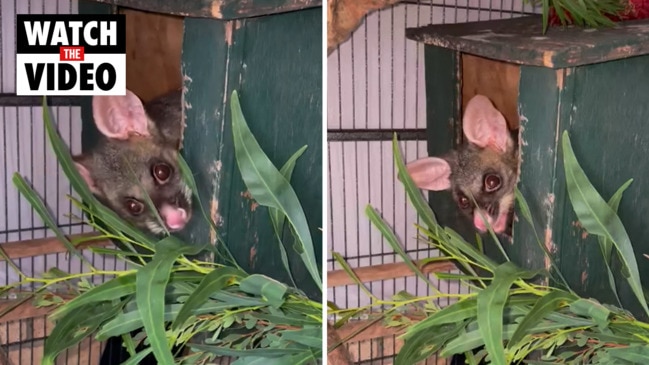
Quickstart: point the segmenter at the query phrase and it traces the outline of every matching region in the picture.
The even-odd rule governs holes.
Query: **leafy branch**
[[[56,324],[45,343],[43,365],[54,364],[59,353],[92,335],[99,341],[116,336],[122,336],[131,357],[125,364],[136,364],[152,352],[159,364],[201,364],[220,356],[230,356],[238,358],[233,365],[251,364],[263,361],[272,364],[314,364],[321,358],[322,304],[311,300],[298,289],[263,275],[247,273],[238,265],[220,237],[218,247],[184,242],[173,236],[157,239],[140,232],[103,205],[91,194],[72,162],[69,152],[57,132],[44,99],[43,116],[49,139],[61,166],[81,200],[72,199],[73,204],[82,210],[86,218],[85,222],[100,233],[99,238],[121,242],[125,249],[90,247],[92,251],[125,260],[132,268],[122,271],[99,270],[90,264],[56,225],[42,200],[22,176],[16,172],[13,182],[47,225],[73,254],[88,263],[91,272],[71,274],[55,268],[49,271],[41,278],[29,278],[0,250],[5,259],[20,277],[21,281],[0,289],[3,293],[27,283],[39,283],[39,287],[15,305],[34,298],[36,306],[56,306],[49,318]],[[300,257],[315,281],[321,286],[313,245],[301,205],[289,183],[294,166],[306,147],[299,150],[279,171],[262,151],[247,126],[239,105],[238,97],[235,91],[232,96],[233,132],[236,159],[245,183],[259,204],[270,208],[279,244],[283,247],[282,236],[285,219],[290,222]],[[227,265],[187,258],[206,249],[225,254]],[[198,190],[186,162],[179,156],[182,175],[196,195]],[[171,347],[189,345],[191,353],[174,358]],[[216,232],[216,226],[202,206],[200,197],[196,196],[204,217]],[[112,278],[96,286],[91,279],[96,275],[105,275]],[[64,284],[74,297],[64,296],[57,289]],[[136,343],[145,345],[136,353]],[[286,263],[285,268],[290,276],[290,269]]]
[[[484,359],[493,364],[507,364],[525,362],[529,364],[645,364],[649,358],[649,324],[638,320],[626,309],[589,298],[580,297],[571,290],[556,266],[553,267],[565,288],[537,284],[533,279],[550,276],[550,272],[525,270],[508,261],[498,265],[451,229],[439,225],[427,203],[406,172],[395,135],[392,145],[399,178],[411,202],[425,226],[418,226],[420,240],[439,250],[447,257],[441,259],[454,261],[465,275],[436,273],[438,279],[454,280],[471,291],[466,294],[449,295],[437,292],[432,296],[419,297],[403,292],[396,295],[392,302],[376,298],[370,293],[372,304],[360,309],[333,310],[330,314],[352,313],[356,316],[367,313],[374,318],[382,318],[386,326],[403,328],[401,337],[405,342],[394,363],[398,365],[407,365],[417,363],[437,353],[443,357],[464,353],[473,365]],[[622,195],[631,182],[625,183],[607,203],[594,188],[579,165],[572,149],[567,132],[563,132],[562,147],[568,193],[576,214],[585,230],[590,234],[601,238],[598,242],[608,264],[612,254],[617,255],[624,266],[623,275],[645,312],[647,307],[632,246],[624,228],[616,213]],[[393,231],[372,207],[368,207],[370,221],[383,233]],[[517,203],[528,223],[533,225],[529,208],[521,194],[516,191]],[[453,298],[456,302],[441,309],[433,303],[442,298]],[[423,313],[426,318],[413,324],[409,317],[399,313]],[[612,291],[616,291],[610,265],[606,264]],[[406,261],[413,262],[407,255],[402,255],[402,247],[393,248]],[[529,360],[532,354],[540,354],[540,360]],[[350,275],[358,285],[362,285],[355,275]],[[392,246],[401,243],[388,240]],[[380,306],[383,312],[373,311]],[[550,260],[550,252],[543,250]],[[416,266],[413,271],[418,274]]]

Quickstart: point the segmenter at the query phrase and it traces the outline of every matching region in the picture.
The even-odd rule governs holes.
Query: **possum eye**
[[[459,192],[458,193],[458,203],[461,209],[465,209],[469,208],[470,204],[470,200],[463,193]]]
[[[494,174],[486,174],[484,178],[484,187],[486,192],[492,192],[500,188],[501,186],[501,179],[498,175]]]
[[[153,175],[156,180],[160,183],[165,183],[170,177],[172,173],[172,169],[171,168],[168,164],[162,163],[158,163],[154,165],[153,164],[152,173]]]
[[[144,205],[140,202],[134,199],[130,198],[128,200],[127,198],[125,205],[127,209],[132,215],[136,215],[136,216],[142,213],[144,209]]]

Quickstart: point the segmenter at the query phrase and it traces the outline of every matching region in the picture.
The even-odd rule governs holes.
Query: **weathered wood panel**
[[[572,26],[564,28],[560,27],[551,27],[545,35],[542,34],[542,21],[539,15],[519,18],[484,22],[475,22],[455,24],[433,25],[417,28],[410,28],[406,30],[407,37],[430,45],[434,45],[476,55],[513,63],[558,68],[590,64],[625,58],[649,53],[649,20],[628,21],[619,24],[614,28],[588,29]]]
[[[546,260],[533,229],[549,252],[555,252],[557,242],[554,238],[554,230],[561,229],[552,223],[562,212],[565,207],[562,203],[568,197],[562,192],[556,191],[555,186],[556,182],[557,154],[560,142],[556,135],[557,125],[560,120],[558,105],[562,102],[560,98],[564,92],[565,78],[564,72],[541,67],[523,66],[521,70],[520,87],[520,95],[517,100],[521,119],[519,139],[520,165],[520,177],[518,187],[530,207],[534,224],[534,230],[516,207],[517,219],[514,223],[514,243],[505,247],[511,259],[518,265],[532,269],[550,267],[550,262]]]
[[[518,65],[475,56],[468,54],[462,54],[461,58],[462,68],[462,110],[464,110],[470,99],[474,96],[478,94],[484,95],[490,98],[496,108],[503,113],[508,123],[510,130],[517,130],[519,126],[519,118],[517,102],[519,80],[520,76],[520,69]]]
[[[281,13],[305,9],[313,7],[318,7],[322,5],[322,0],[250,0],[246,1],[232,0],[185,0],[181,1],[159,0],[93,0],[93,1],[152,12],[176,15],[181,16],[198,17],[229,20]]]
[[[286,282],[290,282],[284,271],[269,219],[267,210],[252,200],[241,179],[235,159],[231,133],[230,95],[233,90],[238,90],[244,115],[259,144],[276,166],[281,167],[288,158],[303,145],[308,145],[308,149],[298,161],[291,181],[302,204],[314,239],[315,251],[320,262],[322,238],[322,84],[321,66],[322,52],[322,10],[318,8],[271,16],[228,22],[186,18],[183,57],[183,71],[186,76],[187,126],[185,132],[184,153],[196,176],[199,192],[220,226],[219,232],[244,268],[250,271],[264,273]],[[286,248],[297,285],[308,294],[317,297],[321,296],[290,244]],[[190,234],[196,242],[214,241],[209,228],[201,219],[195,219]],[[286,230],[283,237],[290,243],[291,234]]]
[[[425,51],[425,66],[426,84],[428,88],[426,92],[427,118],[427,128],[429,132],[428,143],[428,155],[433,156],[443,156],[451,150],[461,144],[463,139],[460,120],[461,116],[461,66],[458,53],[444,48],[426,46]],[[452,198],[448,192],[432,192],[428,192],[430,202],[436,214],[440,224],[449,226],[461,233],[469,235],[473,232],[472,227],[461,214]]]
[[[126,14],[126,84],[128,88],[146,102],[173,89],[180,88],[182,84],[181,69],[180,65],[183,34],[183,18],[161,14],[151,13],[128,9],[120,9],[120,13]]]
[[[612,63],[602,63],[576,69],[574,73],[574,88],[568,92],[574,100],[562,118],[558,133],[568,129],[577,159],[595,187],[607,201],[623,183],[633,177],[634,182],[625,193],[619,208],[619,215],[628,232],[635,251],[641,278],[646,278],[649,273],[649,261],[642,255],[647,253],[645,241],[649,233],[646,218],[649,214],[649,202],[646,198],[649,191],[646,182],[649,169],[649,134],[646,129],[649,116],[649,92],[646,80],[649,80],[649,55],[622,60]],[[593,295],[610,303],[615,303],[608,281],[596,237],[589,236],[576,224],[577,220],[566,196],[566,215],[554,224],[563,228],[564,232],[557,232],[556,239],[564,244],[559,245],[559,253],[562,262],[561,268],[567,275],[567,279],[577,292]],[[637,315],[646,318],[625,280],[618,274],[618,286],[623,304]],[[558,174],[556,191],[563,191],[563,176]],[[617,264],[614,270],[619,273],[621,268]],[[563,167],[558,163],[559,173]]]

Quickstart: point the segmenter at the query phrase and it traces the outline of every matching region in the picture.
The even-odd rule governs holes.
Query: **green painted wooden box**
[[[618,212],[634,245],[642,277],[649,275],[649,261],[641,255],[647,252],[645,240],[649,235],[649,157],[649,21],[629,21],[611,29],[551,28],[545,36],[541,33],[541,17],[534,16],[507,20],[431,26],[407,29],[407,37],[425,44],[428,145],[429,155],[440,155],[457,145],[463,138],[460,124],[463,107],[472,96],[479,93],[488,96],[505,116],[512,131],[519,129],[520,175],[518,186],[528,202],[542,241],[553,252],[554,258],[571,286],[580,293],[615,304],[596,238],[587,235],[578,223],[567,194],[563,168],[560,134],[565,130],[569,131],[575,155],[596,188],[606,200],[629,178],[635,179],[622,201]],[[531,228],[521,217],[514,221],[513,239],[504,245],[511,259],[523,267],[538,268],[548,266]],[[448,192],[430,193],[430,201],[441,222],[458,230],[468,239],[475,237],[470,222],[462,218]],[[640,309],[626,282],[618,279],[618,288],[626,308]],[[498,257],[493,246],[488,254]]]
[[[279,169],[295,151],[305,145],[309,146],[296,165],[291,182],[304,208],[313,238],[318,262],[321,267],[322,230],[322,14],[321,1],[260,0],[250,1],[219,1],[207,0],[173,1],[100,0],[80,2],[80,13],[102,13],[118,11],[114,6],[182,17],[182,50],[178,78],[185,88],[184,96],[186,125],[182,153],[193,171],[203,203],[219,227],[219,232],[240,264],[250,272],[266,274],[290,284],[282,264],[280,253],[266,209],[258,207],[247,192],[236,165],[231,132],[230,96],[233,90],[238,91],[242,109],[250,128],[264,151]],[[299,287],[316,300],[322,295],[292,248],[292,236],[286,227],[284,236],[294,277]],[[187,231],[192,242],[215,242],[215,236],[195,205],[194,216]],[[87,105],[84,109],[84,147],[94,142],[90,109]],[[153,34],[142,39],[153,41],[157,35]],[[151,31],[143,27],[136,32]]]

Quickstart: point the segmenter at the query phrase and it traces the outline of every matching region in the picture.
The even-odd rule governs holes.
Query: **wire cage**
[[[402,291],[419,296],[431,295],[430,289],[402,263],[364,213],[367,204],[374,207],[390,225],[408,254],[415,260],[439,256],[439,252],[418,241],[416,237],[417,216],[397,178],[392,151],[392,137],[396,132],[404,159],[410,161],[427,155],[426,136],[426,100],[423,46],[405,38],[405,29],[429,24],[458,23],[518,17],[537,13],[541,10],[522,0],[433,0],[429,1],[405,1],[366,15],[358,29],[328,57],[328,121],[328,252],[328,300],[341,308],[358,308],[370,304],[370,299],[342,270],[331,254],[335,251],[341,255],[375,297],[387,299]],[[355,331],[362,319],[342,326],[338,331],[357,364],[391,364],[403,343],[395,337],[395,332],[382,326],[373,326],[359,334]],[[467,289],[449,281],[438,280],[431,275],[433,271],[456,272],[454,268],[442,265],[429,269],[429,277],[441,292],[448,293],[463,293]],[[445,364],[447,359],[427,359],[426,364]],[[442,307],[453,302],[446,298],[436,303]]]

